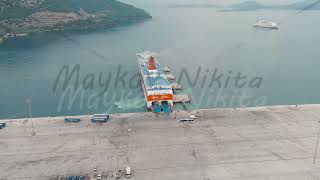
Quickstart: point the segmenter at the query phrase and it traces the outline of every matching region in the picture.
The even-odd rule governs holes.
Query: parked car
[[[180,119],[181,124],[182,123],[187,122],[194,122],[194,119]]]
[[[0,129],[4,128],[5,126],[6,128],[6,123],[4,122],[0,122]]]
[[[102,180],[102,176],[103,175],[99,174],[98,173],[97,180]]]

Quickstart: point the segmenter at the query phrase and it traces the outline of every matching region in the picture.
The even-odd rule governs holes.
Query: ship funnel
[[[148,61],[148,68],[149,70],[153,70],[157,69],[156,66],[155,58],[152,56],[151,56]]]

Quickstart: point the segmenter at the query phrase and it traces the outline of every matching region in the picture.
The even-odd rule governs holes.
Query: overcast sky
[[[288,4],[293,3],[298,1],[300,0],[172,0],[171,2],[178,1],[184,3],[182,2],[188,1],[197,3],[198,2],[218,4],[233,4],[241,2],[250,1],[254,1],[259,2],[263,4]],[[171,1],[167,1],[169,2]]]
[[[165,5],[184,4],[210,4],[223,5],[227,5],[234,4],[247,1],[255,1],[261,3],[265,5],[284,4],[290,4],[301,1],[305,1],[303,0],[120,0],[120,1],[135,5],[145,6],[146,5],[153,5],[157,6],[158,5]]]

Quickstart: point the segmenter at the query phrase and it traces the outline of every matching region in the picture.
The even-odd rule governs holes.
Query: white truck
[[[131,174],[132,176],[131,171],[131,169],[128,165],[126,168],[126,172],[125,177],[127,178],[131,178]]]

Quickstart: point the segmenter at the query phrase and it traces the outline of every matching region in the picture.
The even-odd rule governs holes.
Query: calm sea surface
[[[33,116],[45,116],[68,115],[100,113],[132,112],[147,111],[139,81],[135,52],[147,50],[155,51],[161,64],[169,66],[176,77],[180,79],[184,88],[183,92],[192,95],[192,103],[189,108],[202,108],[291,104],[320,103],[320,49],[320,11],[309,11],[295,15],[294,11],[219,12],[209,8],[161,8],[146,8],[153,16],[153,20],[112,29],[87,32],[48,33],[17,39],[0,44],[0,118],[11,118],[28,116],[28,98],[30,102]],[[259,18],[265,18],[281,22],[279,30],[254,29],[250,26]],[[69,69],[70,82],[66,81],[63,69]],[[235,76],[239,79],[236,85]],[[75,70],[72,77],[71,70]]]

